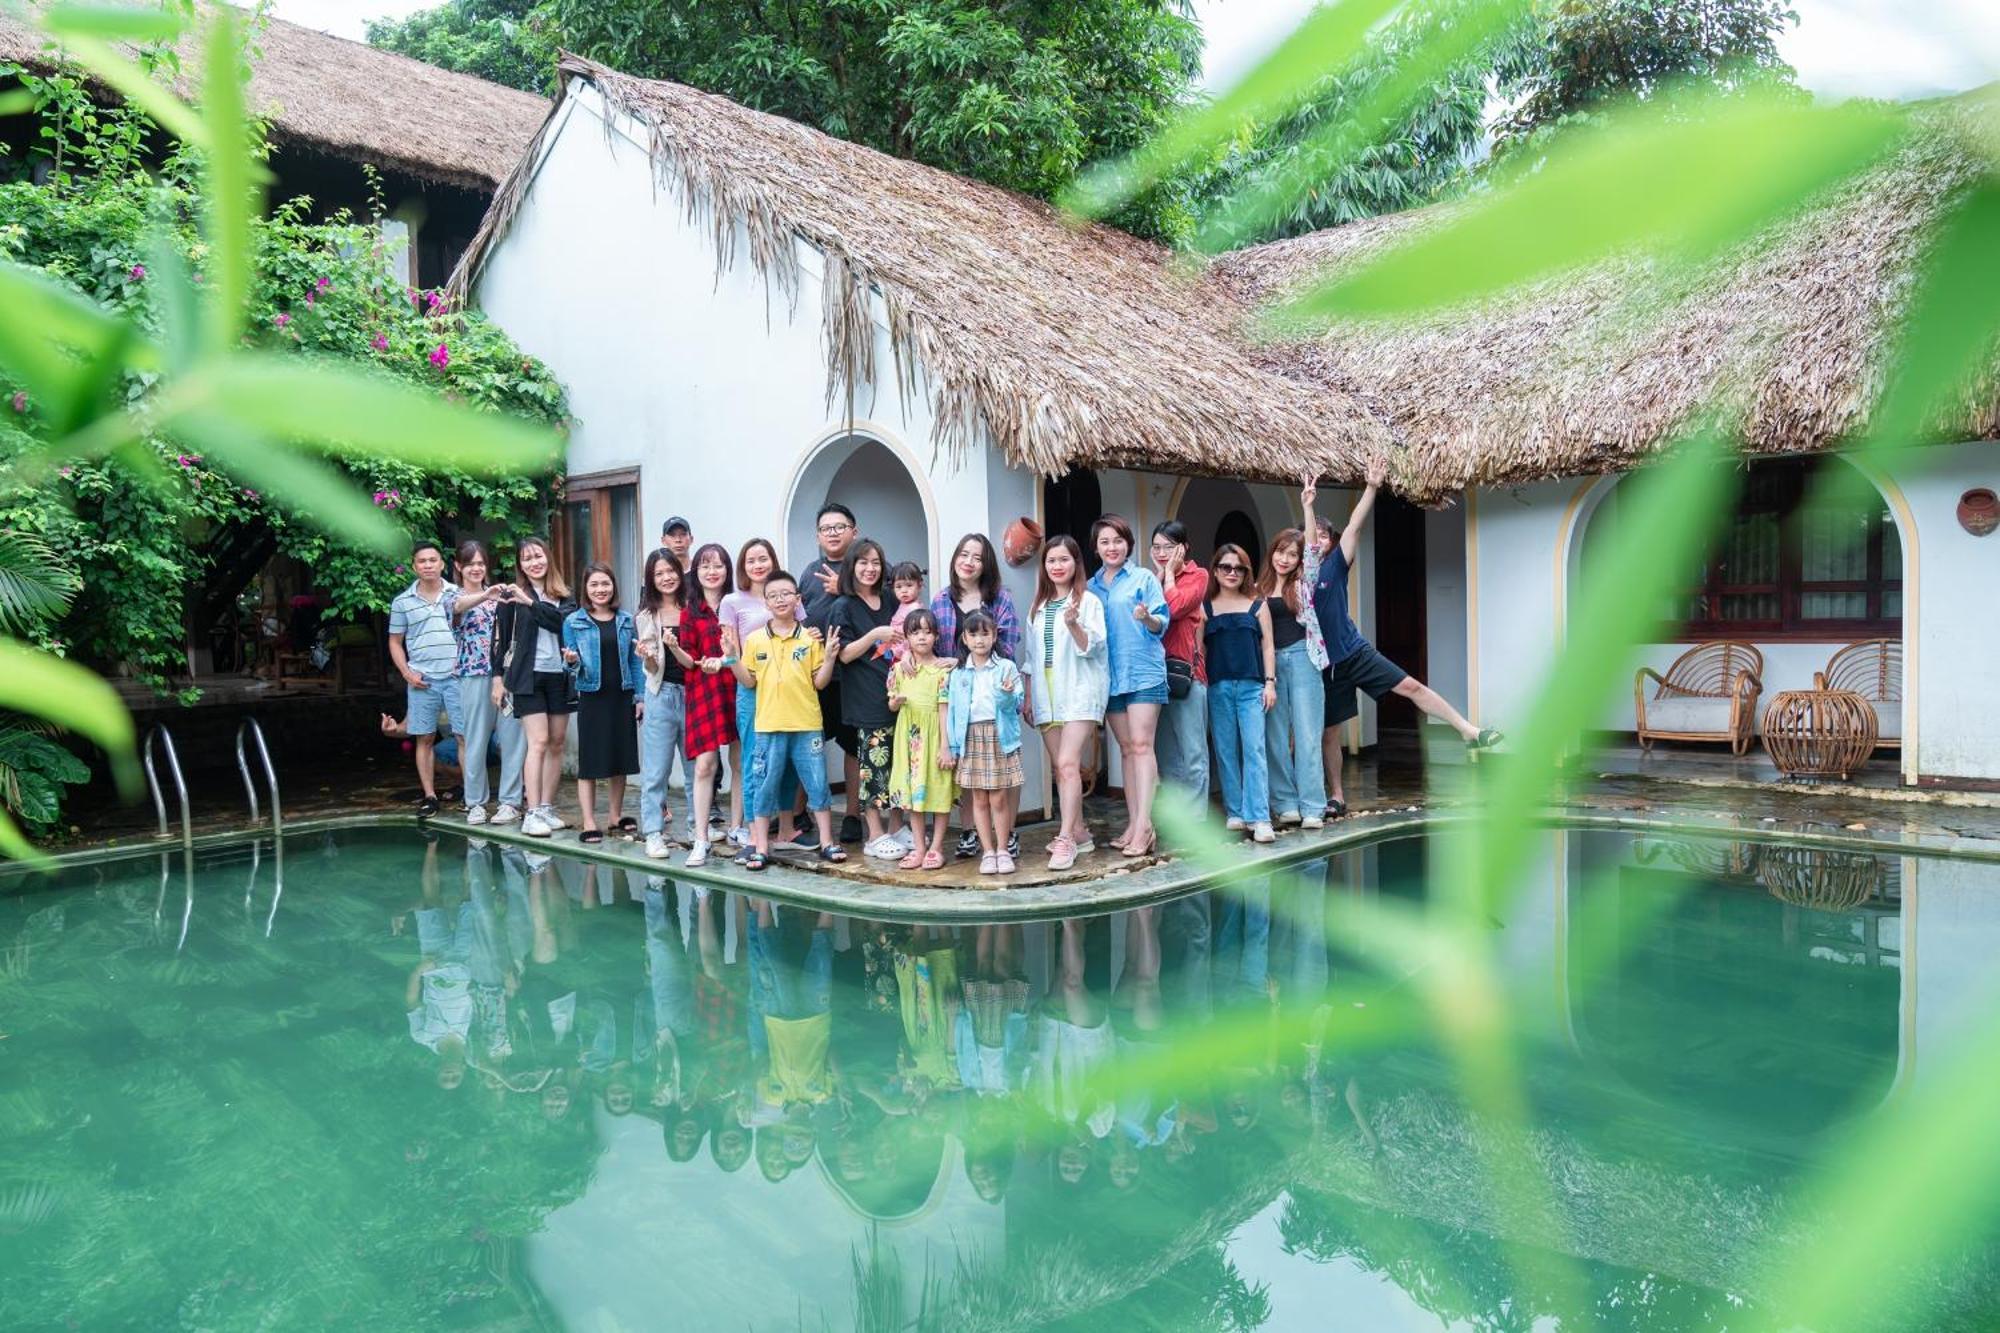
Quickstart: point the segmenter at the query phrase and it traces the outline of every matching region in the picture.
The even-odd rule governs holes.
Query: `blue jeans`
[[[756,694],[754,688],[739,685],[736,694],[738,744],[744,752],[742,789],[746,818],[757,817],[761,796],[763,775],[768,765],[763,739],[755,729],[755,712]],[[788,781],[780,793],[785,810],[791,809],[797,788]]]
[[[1326,691],[1320,671],[1312,664],[1304,640],[1280,650],[1276,656],[1276,704],[1265,718],[1266,752],[1269,768],[1272,807],[1279,814],[1299,813],[1309,817],[1319,817],[1327,803],[1321,746]]]
[[[1269,974],[1271,876],[1257,876],[1228,883],[1218,890],[1223,916],[1217,931],[1214,950],[1218,990],[1226,991],[1232,978],[1241,994],[1258,999],[1265,996]]]
[[[447,715],[450,733],[463,734],[464,724],[459,702],[458,679],[452,675],[438,676],[422,673],[428,688],[421,689],[406,685],[406,710],[405,723],[409,736],[414,739],[439,733],[440,711]]]
[[[1227,680],[1209,682],[1209,720],[1227,815],[1252,825],[1270,820],[1270,810],[1261,681]]]
[[[770,818],[790,809],[792,804],[785,780],[789,773],[795,772],[805,791],[807,808],[814,813],[830,809],[831,799],[825,764],[825,740],[818,731],[808,732],[775,732],[761,736],[757,744],[763,758],[761,784],[751,813],[754,818]]]
[[[1208,686],[1203,682],[1193,681],[1186,697],[1166,702],[1154,741],[1162,780],[1188,794],[1201,809],[1206,807],[1209,790],[1208,735]]]
[[[491,792],[486,762],[491,741],[497,737],[500,754],[500,803],[520,808],[524,803],[523,774],[526,751],[525,734],[517,718],[501,714],[491,699],[491,676],[461,677],[457,686],[458,700],[464,715],[459,728],[464,741],[463,787],[466,806],[485,805]]]
[[[677,758],[680,762],[689,793],[693,790],[691,768],[683,752],[685,694],[683,686],[663,681],[657,694],[648,693],[640,695],[644,709],[640,734],[641,754],[641,789],[640,806],[641,832],[647,836],[664,832],[663,806],[667,798],[670,773]]]

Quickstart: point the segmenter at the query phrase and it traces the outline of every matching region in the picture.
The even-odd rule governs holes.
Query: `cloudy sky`
[[[1807,88],[1827,96],[1913,97],[1958,90],[2000,78],[2000,0],[1795,0],[1800,22],[1780,43]],[[1244,72],[1311,8],[1314,0],[1194,0],[1208,40],[1207,83],[1220,87]],[[291,21],[358,39],[368,18],[404,14],[426,7],[435,0],[276,0],[275,12]]]

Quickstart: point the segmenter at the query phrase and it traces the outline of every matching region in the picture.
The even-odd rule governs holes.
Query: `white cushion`
[[[1647,701],[1645,713],[1646,726],[1649,730],[1663,732],[1729,734],[1732,701],[1725,698],[1670,696],[1662,699]]]
[[[1900,731],[1903,707],[1901,701],[1889,702],[1870,700],[1870,705],[1876,714],[1878,739],[1887,740],[1900,740]]]

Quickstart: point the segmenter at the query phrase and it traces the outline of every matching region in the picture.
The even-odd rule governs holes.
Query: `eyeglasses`
[[[822,535],[835,535],[852,529],[854,525],[845,521],[819,525],[817,532]]]
[[[1232,574],[1243,574],[1248,572],[1247,566],[1230,562],[1229,564],[1218,564],[1214,567],[1219,573]]]

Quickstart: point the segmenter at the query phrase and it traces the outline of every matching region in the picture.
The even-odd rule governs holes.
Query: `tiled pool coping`
[[[1174,856],[1089,879],[1044,883],[1013,881],[1002,887],[950,887],[820,870],[810,861],[780,854],[763,873],[751,873],[720,858],[694,871],[681,865],[682,851],[666,862],[648,859],[638,843],[613,840],[586,847],[567,831],[551,839],[528,838],[513,827],[469,826],[450,819],[427,825],[442,835],[485,840],[710,887],[753,893],[832,911],[876,919],[998,922],[1111,912],[1171,899],[1214,882],[1219,870],[1243,874],[1268,873],[1304,859],[1347,851],[1394,837],[1463,828],[1472,821],[1464,806],[1426,807],[1418,803],[1358,813],[1318,831],[1291,830],[1273,844],[1233,843],[1204,857]],[[1542,826],[1706,836],[1766,843],[1805,844],[1893,855],[1939,855],[2000,862],[2000,810],[1932,806],[1936,819],[1905,820],[1898,830],[1828,824],[1819,811],[1802,812],[1778,803],[1729,804],[1720,809],[1673,805],[1638,810],[1629,796],[1594,793],[1542,813]],[[367,814],[288,821],[288,838],[352,829],[421,827],[410,815]],[[177,852],[178,841],[154,839],[142,844],[71,852],[52,858],[57,868]],[[238,829],[195,838],[196,851],[243,844],[258,835]],[[33,873],[18,868],[0,872],[0,892]]]

